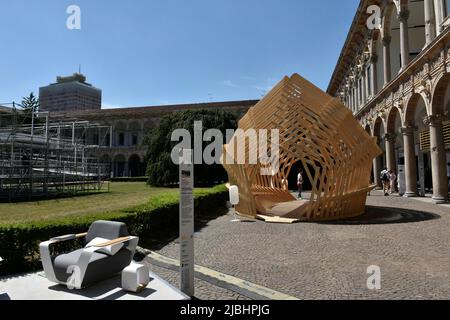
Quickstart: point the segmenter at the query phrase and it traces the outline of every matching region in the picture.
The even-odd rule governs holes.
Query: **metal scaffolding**
[[[99,162],[98,152],[100,148],[109,148],[111,144],[111,127],[83,121],[51,123],[48,113],[40,113],[31,115],[31,124],[25,124],[20,119],[22,113],[13,108],[10,113],[0,115],[0,199],[9,201],[28,200],[43,197],[54,197],[101,191],[110,176],[110,164]]]

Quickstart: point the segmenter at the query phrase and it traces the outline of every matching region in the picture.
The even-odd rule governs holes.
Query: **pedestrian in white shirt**
[[[298,198],[301,199],[302,197],[303,180],[303,173],[302,169],[299,169],[299,172],[297,178],[298,194]]]
[[[396,190],[395,185],[397,178],[397,176],[393,170],[390,170],[389,173],[390,189],[390,194],[393,194]]]

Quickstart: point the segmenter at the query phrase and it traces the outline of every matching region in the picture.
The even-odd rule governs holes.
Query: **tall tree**
[[[39,99],[35,96],[33,92],[31,92],[29,96],[23,98],[21,104],[24,113],[23,118],[23,123],[31,123],[33,110],[35,112],[33,113],[39,112],[40,104]]]
[[[29,96],[23,98],[21,104],[24,111],[25,112],[31,113],[32,111],[37,112],[39,111],[40,104],[39,99],[35,96],[33,92],[31,92]]]
[[[144,143],[148,147],[146,157],[147,165],[148,184],[155,186],[170,186],[178,183],[179,179],[178,167],[172,162],[171,155],[172,149],[179,143],[171,141],[172,132],[177,129],[185,129],[189,131],[192,138],[191,145],[194,146],[194,121],[202,121],[203,129],[204,132],[209,129],[218,129],[223,135],[223,143],[225,143],[226,129],[235,129],[237,126],[237,120],[234,114],[221,110],[188,110],[169,115],[162,118],[159,126],[148,133]],[[228,177],[226,172],[220,164],[201,164],[195,166],[194,173],[195,177],[194,179],[196,186],[202,186],[211,185],[227,181]],[[203,142],[203,148],[209,143]]]

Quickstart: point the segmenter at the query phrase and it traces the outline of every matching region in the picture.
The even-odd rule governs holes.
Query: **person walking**
[[[380,177],[381,183],[382,181],[383,191],[384,195],[387,196],[389,195],[388,190],[389,192],[389,183],[390,185],[389,173],[388,169],[385,167],[381,172]]]
[[[396,190],[395,184],[397,179],[397,176],[393,170],[390,170],[389,173],[390,189],[390,194],[392,195]]]
[[[299,169],[297,179],[298,194],[298,198],[300,199],[302,198],[303,180],[303,170],[301,169]]]

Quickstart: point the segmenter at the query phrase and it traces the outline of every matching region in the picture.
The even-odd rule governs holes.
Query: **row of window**
[[[118,136],[118,146],[125,146],[125,133],[119,133]],[[132,134],[131,137],[131,146],[137,146],[138,144],[138,135],[134,134]]]
[[[96,145],[105,146],[109,146],[110,144],[110,136],[108,133],[101,142],[99,136],[98,134],[92,134],[87,140],[85,135],[84,134],[82,140],[86,143]],[[114,146],[118,146],[121,147],[126,146],[126,142],[125,141],[126,137],[126,133],[118,133],[117,136],[117,142],[113,143]],[[137,146],[139,143],[139,138],[137,134],[131,134],[130,145],[128,146]]]

